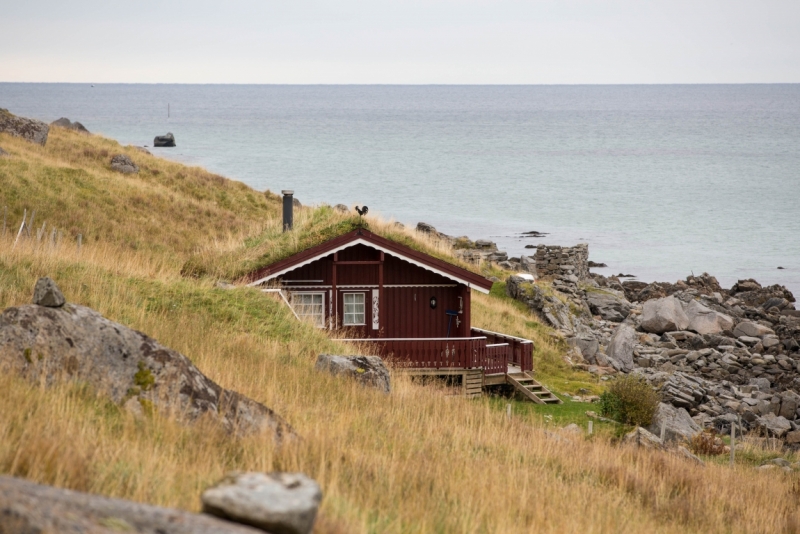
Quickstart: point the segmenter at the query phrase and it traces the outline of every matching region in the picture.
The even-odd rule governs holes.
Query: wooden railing
[[[413,368],[475,368],[484,367],[487,355],[487,341],[485,336],[477,336],[468,338],[368,338],[341,340],[360,343],[369,342],[377,345],[379,355],[393,361],[395,366]]]
[[[508,357],[510,352],[508,343],[504,343],[500,344],[491,344],[486,346],[487,353],[486,357],[486,361],[483,367],[485,374],[494,374],[507,373],[508,365]]]
[[[529,371],[533,370],[533,355],[534,345],[531,340],[490,331],[477,328],[472,328],[470,333],[474,336],[485,336],[489,345],[504,344],[508,344],[508,363],[519,366],[522,371]]]
[[[533,342],[525,339],[473,328],[472,332],[473,336],[468,338],[377,338],[341,339],[346,341],[375,344],[377,355],[391,360],[396,367],[417,368],[482,368],[485,374],[507,373],[508,364],[518,365],[522,371],[532,371]]]

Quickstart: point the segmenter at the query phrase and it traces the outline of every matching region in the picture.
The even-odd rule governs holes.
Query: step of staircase
[[[545,387],[526,372],[527,373],[515,373],[506,375],[506,381],[527,398],[532,401],[539,404],[560,404],[563,402]]]

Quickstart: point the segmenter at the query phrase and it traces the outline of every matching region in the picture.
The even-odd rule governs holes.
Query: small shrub
[[[624,424],[647,427],[651,424],[660,400],[659,396],[642,376],[629,375],[614,380],[600,398],[600,409],[602,414]]]
[[[719,455],[725,453],[725,446],[715,430],[711,429],[712,430],[705,430],[692,437],[690,444],[691,451],[696,454],[709,455]]]
[[[155,379],[150,370],[145,366],[144,362],[140,361],[138,363],[138,370],[134,377],[134,384],[140,388],[145,391],[149,390],[155,383]]]

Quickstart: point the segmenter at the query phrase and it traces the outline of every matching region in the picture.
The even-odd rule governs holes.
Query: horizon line
[[[800,85],[800,82],[669,82],[649,83],[645,82],[635,83],[284,83],[228,82],[94,82],[90,81],[84,82],[23,81],[0,81],[0,84],[58,84],[81,85],[224,85],[261,86],[346,86],[350,87],[365,86],[395,86],[412,87],[435,86],[500,87],[551,86],[569,87],[590,86],[711,86],[772,85]]]

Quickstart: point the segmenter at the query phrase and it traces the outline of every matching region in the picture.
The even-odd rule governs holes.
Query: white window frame
[[[361,326],[366,326],[366,311],[367,301],[365,292],[343,292],[342,299],[343,297],[343,321],[342,325],[346,327]],[[361,322],[348,322],[348,316],[347,305],[348,307],[347,297],[353,295],[360,295],[362,300],[359,304],[358,302],[350,303],[356,305],[361,304],[361,312],[355,311],[349,313],[357,318],[360,313],[361,317]]]
[[[321,291],[299,291],[290,293],[290,299],[291,307],[300,320],[308,321],[320,328],[325,328],[326,324],[325,307],[325,292]],[[305,297],[310,295],[313,301],[313,296],[319,296],[322,302],[316,303],[301,303],[295,301],[296,297]],[[313,307],[319,306],[318,313],[304,313],[304,307]]]

